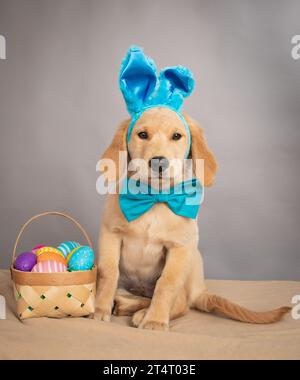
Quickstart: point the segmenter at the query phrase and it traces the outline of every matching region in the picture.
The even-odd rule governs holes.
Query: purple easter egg
[[[17,270],[30,272],[37,262],[37,258],[35,254],[33,252],[27,251],[29,252],[24,252],[22,253],[16,258],[14,266]]]

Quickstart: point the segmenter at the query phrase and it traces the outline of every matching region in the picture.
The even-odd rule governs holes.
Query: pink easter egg
[[[67,270],[67,268],[65,264],[53,260],[49,260],[47,261],[43,261],[39,262],[33,267],[32,272],[45,273],[49,273],[66,272]]]

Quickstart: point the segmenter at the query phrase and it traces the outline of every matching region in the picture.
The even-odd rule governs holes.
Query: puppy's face
[[[125,167],[132,174],[137,173],[139,179],[145,182],[151,180],[151,184],[156,184],[154,180],[158,180],[158,185],[167,186],[182,181],[185,168],[184,162],[187,155],[192,161],[193,173],[205,187],[213,184],[214,179],[218,166],[214,155],[209,148],[205,139],[203,129],[199,127],[197,123],[187,115],[182,114],[190,130],[191,138],[191,143],[190,152],[188,152],[188,136],[185,126],[179,116],[172,110],[162,107],[158,107],[147,110],[143,113],[134,126],[128,146],[126,143],[126,136],[131,120],[127,120],[122,123],[116,133],[111,144],[103,154],[102,159],[107,159],[114,161],[116,169],[121,167],[121,170],[113,171],[113,175],[106,174],[108,181],[118,182],[120,178],[118,174],[123,173]],[[121,163],[119,153],[128,150],[128,168]],[[107,166],[106,163],[100,160],[99,171],[105,171]],[[204,173],[202,166],[196,165],[199,160],[204,161]]]
[[[187,131],[180,117],[173,111],[169,109],[161,107],[162,108],[155,108],[145,111],[136,123],[133,129],[128,146],[128,150],[131,161],[130,161],[129,169],[137,173],[142,181],[157,179],[162,183],[165,181],[170,181],[174,182],[182,176],[183,162],[187,156],[189,147]]]

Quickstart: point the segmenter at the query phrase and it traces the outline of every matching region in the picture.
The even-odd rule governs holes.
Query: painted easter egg
[[[77,242],[73,241],[68,241],[63,243],[62,243],[56,248],[60,251],[61,251],[65,258],[76,248],[80,246],[81,245]]]
[[[39,249],[38,248],[36,252],[37,256],[38,256],[46,252],[51,253],[57,254],[61,256],[62,257],[64,257],[61,251],[56,248],[47,246],[45,246],[43,247]]]
[[[52,260],[46,260],[48,261],[43,261],[39,262],[33,267],[32,272],[43,273],[49,273],[66,272],[67,270],[67,268],[65,264]]]
[[[39,245],[35,247],[32,249],[32,252],[36,253],[36,251],[46,246],[44,245]]]
[[[33,252],[29,251],[28,252],[24,252],[19,255],[16,259],[15,261],[14,268],[21,271],[31,271],[37,262],[37,258],[35,254]]]
[[[94,263],[94,253],[91,247],[87,246],[81,246],[76,248],[68,255],[67,260],[68,266],[68,270],[73,271],[85,270],[89,270],[93,267]]]
[[[66,259],[61,255],[54,252],[44,251],[46,252],[43,252],[37,256],[37,263],[50,260],[59,262],[65,265],[66,265]]]

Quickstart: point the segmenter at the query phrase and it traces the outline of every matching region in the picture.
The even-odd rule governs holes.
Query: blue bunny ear
[[[194,88],[194,80],[193,75],[190,70],[182,66],[177,66],[173,67],[168,67],[162,70],[160,74],[160,90],[161,96],[168,98],[168,104],[175,108],[175,109],[179,110],[183,102],[183,98],[189,96],[192,92]]]
[[[157,81],[156,67],[152,59],[144,55],[143,50],[137,46],[131,46],[129,49],[121,65],[119,80],[119,85],[127,106],[127,108],[130,114],[135,114],[141,110],[155,89]]]

